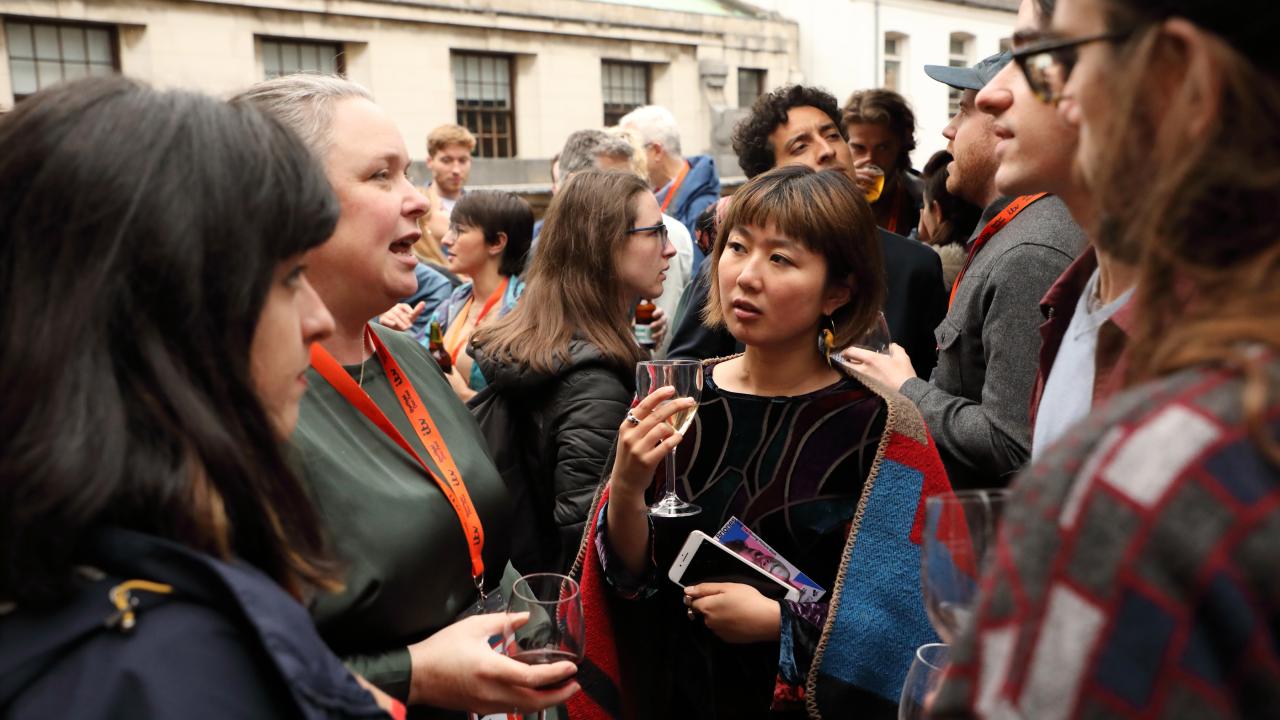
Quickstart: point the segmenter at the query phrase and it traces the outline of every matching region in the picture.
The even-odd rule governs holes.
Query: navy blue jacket
[[[691,237],[696,237],[695,226],[699,215],[710,205],[720,199],[721,185],[715,161],[710,155],[698,155],[684,158],[690,165],[690,169],[676,195],[666,209],[666,214],[676,218],[688,229]],[[695,274],[701,266],[704,256],[695,244],[694,251],[695,260],[693,268]]]
[[[157,537],[116,529],[99,532],[82,559],[92,569],[76,580],[76,591],[63,603],[50,607],[0,609],[0,716],[7,718],[279,718],[387,718],[320,639],[305,608],[263,573],[242,563],[226,563]],[[128,579],[144,579],[174,586],[172,595],[137,591],[136,625],[129,632],[103,623],[117,613],[108,591]]]

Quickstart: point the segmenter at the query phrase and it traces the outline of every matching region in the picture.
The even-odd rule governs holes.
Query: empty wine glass
[[[703,369],[700,361],[684,360],[641,361],[637,366],[637,396],[641,398],[669,385],[675,389],[675,394],[671,399],[660,404],[659,408],[666,404],[683,398],[692,398],[694,405],[673,415],[667,422],[677,431],[684,435],[695,417],[703,385]],[[651,515],[663,517],[677,517],[694,515],[700,512],[700,508],[679,498],[676,492],[675,453],[674,447],[665,458],[665,494],[649,510]]]
[[[928,717],[927,708],[949,661],[949,645],[941,643],[933,643],[920,646],[916,652],[901,693],[898,715],[898,720],[924,720]]]
[[[517,629],[509,624],[504,635],[505,653],[513,659],[532,665],[550,664],[566,660],[576,663],[582,662],[585,651],[585,628],[580,590],[577,582],[568,576],[552,573],[536,573],[521,577],[513,584],[507,606],[508,613],[528,612],[529,620]],[[545,720],[545,710],[538,713],[539,720]]]
[[[977,596],[980,578],[992,560],[999,520],[1007,499],[1007,490],[970,490],[933,496],[926,500],[923,550],[921,556],[921,581],[926,610],[933,626],[943,640],[950,643],[968,622]]]
[[[892,340],[886,319],[883,312],[879,312],[866,333],[845,347],[837,348],[829,348],[829,358],[833,365],[838,363],[852,370],[861,370],[859,364],[844,356],[844,351],[850,347],[855,347],[886,355],[890,355],[890,346]]]

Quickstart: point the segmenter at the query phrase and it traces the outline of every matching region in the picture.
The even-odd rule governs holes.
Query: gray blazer
[[[1079,254],[1086,243],[1084,234],[1059,198],[1048,196],[1026,208],[984,246],[965,273],[947,315],[934,332],[939,348],[938,363],[929,381],[909,379],[900,390],[918,406],[936,442],[954,488],[1002,487],[1028,459],[1030,442],[1029,403],[1036,376],[1042,319],[1039,302],[1055,280]],[[987,221],[1006,207],[1013,198],[1002,198],[986,208],[974,236],[981,232]]]

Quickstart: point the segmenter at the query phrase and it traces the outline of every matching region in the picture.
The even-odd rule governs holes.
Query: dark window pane
[[[106,30],[99,28],[90,28],[86,32],[89,59],[95,63],[114,64],[112,55],[110,34]]]

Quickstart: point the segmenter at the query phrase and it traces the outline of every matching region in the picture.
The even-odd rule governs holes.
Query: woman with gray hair
[[[311,611],[323,638],[353,669],[410,706],[410,717],[449,717],[444,708],[482,713],[543,708],[562,702],[577,691],[572,662],[530,667],[491,651],[487,638],[503,631],[505,615],[484,613],[502,607],[498,584],[508,563],[510,502],[475,424],[425,349],[407,335],[368,322],[415,289],[413,244],[421,237],[418,222],[428,203],[406,177],[410,156],[395,124],[362,87],[337,77],[294,75],[259,83],[240,96],[291,125],[321,161],[340,205],[340,217],[331,239],[311,255],[309,271],[314,287],[334,316],[335,332],[314,347],[293,445],[336,554],[345,562],[344,592],[316,597]]]

